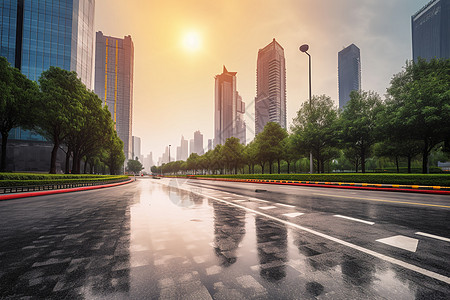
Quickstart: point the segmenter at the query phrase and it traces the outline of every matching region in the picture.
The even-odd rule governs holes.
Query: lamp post
[[[303,52],[308,55],[309,59],[309,99],[310,111],[311,109],[311,98],[312,100],[311,91],[311,57],[309,53],[307,51],[309,50],[309,46],[306,44],[303,45],[299,47],[299,49],[302,53]],[[314,173],[313,172],[313,163],[312,152],[310,152],[310,174]]]

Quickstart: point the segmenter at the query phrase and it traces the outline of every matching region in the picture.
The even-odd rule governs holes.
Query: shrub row
[[[249,179],[283,180],[306,181],[335,182],[373,183],[384,184],[420,185],[435,186],[450,186],[450,174],[385,174],[339,173],[337,174],[251,174],[229,175],[199,175],[195,177],[224,178]]]
[[[42,180],[65,179],[82,179],[103,178],[107,178],[105,179],[112,177],[109,175],[103,175],[81,174],[56,174],[24,173],[0,173],[0,180]]]
[[[117,181],[128,178],[128,176],[120,175],[122,176],[103,176],[99,178],[66,178],[54,179],[32,180],[0,180],[0,187],[24,186],[39,185],[65,184],[80,183],[93,183],[108,182]]]

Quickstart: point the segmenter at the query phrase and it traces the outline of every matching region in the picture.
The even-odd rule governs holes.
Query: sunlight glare
[[[183,45],[185,49],[191,52],[195,52],[196,51],[200,48],[201,44],[201,39],[198,33],[196,32],[191,31],[191,32],[186,33],[183,39]]]

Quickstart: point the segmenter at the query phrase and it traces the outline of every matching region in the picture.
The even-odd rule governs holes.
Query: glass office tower
[[[411,17],[412,33],[412,49],[413,59],[416,60],[420,57],[426,59],[439,58],[450,59],[450,0],[433,0]]]
[[[338,53],[338,81],[339,103],[339,107],[343,108],[350,99],[350,95],[351,91],[361,91],[361,72],[360,49],[356,45],[352,44],[339,52]]]
[[[94,18],[95,0],[1,0],[0,5],[0,20],[1,28],[0,32],[1,44],[0,55],[6,57],[10,64],[21,70],[22,73],[32,80],[37,81],[41,73],[51,66],[55,66],[72,71],[76,71],[78,75],[87,88],[92,89],[92,75],[94,44]],[[28,131],[24,131],[17,128],[10,133],[10,139],[33,140],[44,140],[40,136]]]

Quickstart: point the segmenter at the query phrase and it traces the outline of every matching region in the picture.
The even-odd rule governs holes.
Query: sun
[[[199,50],[201,46],[201,39],[200,35],[196,32],[195,31],[191,31],[187,33],[186,33],[183,38],[183,47],[187,50],[191,52],[194,52]]]

